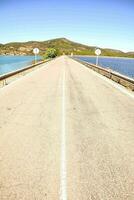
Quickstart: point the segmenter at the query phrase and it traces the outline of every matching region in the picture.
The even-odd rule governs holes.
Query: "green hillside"
[[[16,42],[14,42],[6,44],[0,44],[0,54],[3,55],[32,55],[32,52],[33,48],[38,47],[40,50],[40,54],[42,54],[43,55],[48,48],[54,48],[57,50],[58,50],[59,55],[63,54],[63,53],[67,54],[71,54],[72,51],[75,55],[94,55],[94,52],[97,47],[89,46],[73,42],[65,38],[57,38],[59,39],[55,39],[46,41],[38,42],[40,41],[31,41],[22,43]],[[102,51],[102,56],[114,56],[129,57],[133,57],[134,59],[134,52],[125,53],[121,51],[112,49],[101,49]]]

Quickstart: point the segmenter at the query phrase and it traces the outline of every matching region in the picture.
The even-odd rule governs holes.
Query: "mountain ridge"
[[[108,56],[125,57],[129,57],[134,58],[134,52],[126,52],[126,53],[120,50],[107,48],[102,48],[95,46],[90,46],[83,44],[75,42],[74,42],[63,37],[64,38],[59,38],[43,41],[36,41],[18,42],[12,42],[4,44],[0,44],[0,55],[32,55],[33,48],[38,47],[40,50],[40,54],[43,55],[48,48],[53,48],[57,49],[59,55],[63,54],[63,53],[67,54],[71,54],[72,53],[75,55],[94,55],[94,52],[96,48],[100,48],[103,56]]]

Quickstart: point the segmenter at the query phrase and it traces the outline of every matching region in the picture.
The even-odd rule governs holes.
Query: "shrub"
[[[53,48],[50,48],[46,50],[44,57],[44,59],[55,58],[58,54],[57,50]]]

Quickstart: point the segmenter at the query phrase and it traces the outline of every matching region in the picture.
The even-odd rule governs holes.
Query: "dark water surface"
[[[99,63],[98,65],[105,68],[109,68],[113,70],[131,78],[134,78],[134,59],[128,58],[119,58],[103,57],[99,57]],[[75,57],[77,58],[83,61],[84,61],[95,64],[96,62],[96,57],[86,57],[82,56],[80,57]]]

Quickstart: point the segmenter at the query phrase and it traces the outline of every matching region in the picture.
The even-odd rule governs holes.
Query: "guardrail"
[[[50,60],[46,60],[44,61],[39,62],[35,64],[33,64],[28,66],[17,70],[6,74],[0,76],[0,87],[2,87],[6,85],[7,85],[14,80],[16,80],[16,78],[20,78],[18,77],[23,76],[28,73],[40,67],[41,64],[45,64],[44,63],[49,61]]]
[[[134,90],[134,79],[128,77],[121,74],[110,69],[106,69],[102,67],[94,65],[94,64],[86,62],[87,61],[82,61],[78,59],[74,58],[71,58],[83,64],[89,68],[103,75],[104,76],[105,76],[114,81],[132,90],[133,92]]]

